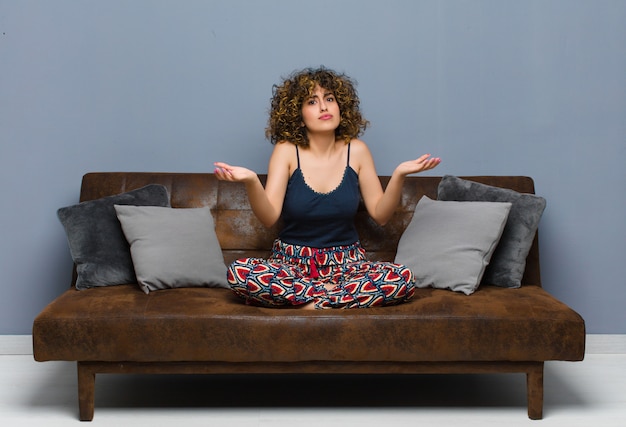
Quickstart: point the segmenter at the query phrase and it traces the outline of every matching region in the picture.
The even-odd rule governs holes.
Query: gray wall
[[[364,136],[374,153],[379,173],[390,174],[397,163],[427,151],[444,159],[433,175],[520,174],[535,177],[537,193],[547,198],[548,205],[540,226],[542,269],[545,288],[584,315],[590,333],[626,333],[626,167],[626,2],[621,0],[363,1],[296,1],[292,0],[166,1],[0,0],[0,176],[2,184],[0,259],[0,334],[28,334],[37,312],[69,286],[71,262],[63,230],[56,217],[56,208],[77,202],[81,176],[89,171],[211,171],[213,160],[230,161],[265,173],[271,146],[263,137],[271,86],[292,69],[322,64],[348,73],[358,81],[364,112],[373,124]]]

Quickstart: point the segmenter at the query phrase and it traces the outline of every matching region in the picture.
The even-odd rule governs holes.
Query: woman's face
[[[333,93],[323,88],[318,85],[314,90],[313,94],[303,102],[302,109],[302,119],[304,124],[309,132],[335,131],[339,124],[341,119],[339,106]]]

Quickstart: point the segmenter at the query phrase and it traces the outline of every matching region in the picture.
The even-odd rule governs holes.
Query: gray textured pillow
[[[512,206],[503,234],[483,278],[483,283],[512,288],[520,288],[526,265],[526,259],[531,247],[542,215],[546,205],[546,199],[535,195],[520,193],[512,190],[487,185],[447,175],[443,177],[438,188],[438,200],[510,202]]]
[[[133,283],[136,282],[129,246],[123,233],[113,205],[143,205],[170,206],[168,190],[162,185],[153,184],[121,194],[84,202],[71,206],[58,209],[57,215],[65,230],[68,240],[71,255],[76,266],[77,276],[75,287],[80,290],[95,287]]]
[[[418,203],[411,221],[399,240],[395,262],[409,267],[415,275],[417,288],[432,287],[442,289],[448,289],[470,295],[477,289],[486,268],[501,236],[512,203],[436,201],[423,196]]]
[[[228,287],[226,279],[226,270],[221,249],[215,231],[214,221],[209,208],[182,208],[178,209],[154,207],[122,206],[115,205],[115,209],[125,235],[129,243],[137,280],[144,293],[161,289],[184,287]]]

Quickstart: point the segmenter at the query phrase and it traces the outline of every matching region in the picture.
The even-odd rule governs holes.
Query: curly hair
[[[302,123],[302,105],[312,95],[317,85],[333,93],[336,99],[341,115],[340,123],[335,132],[336,138],[343,139],[346,143],[362,134],[370,123],[362,115],[360,111],[360,102],[355,88],[356,83],[347,76],[326,68],[322,67],[316,69],[308,68],[294,72],[279,85],[274,85],[268,124],[265,134],[272,144],[287,140],[301,147],[309,147],[309,142],[306,129]]]

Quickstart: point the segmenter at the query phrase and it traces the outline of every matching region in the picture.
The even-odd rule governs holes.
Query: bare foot
[[[315,301],[311,301],[311,302],[298,306],[297,308],[303,310],[314,310],[316,309],[315,305]]]

